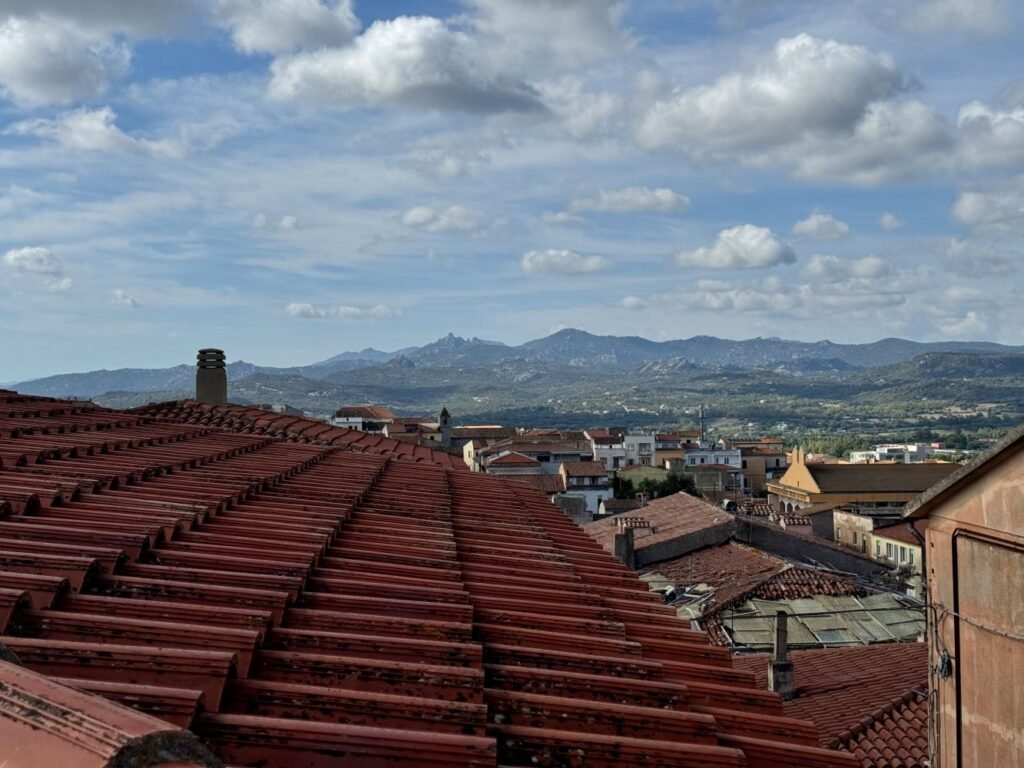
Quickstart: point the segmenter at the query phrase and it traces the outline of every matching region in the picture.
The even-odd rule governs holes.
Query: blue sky
[[[189,361],[200,346],[223,346],[232,358],[286,366],[368,346],[389,349],[427,342],[448,332],[518,343],[566,327],[660,339],[707,335],[865,341],[895,335],[925,340],[973,338],[1024,345],[1024,311],[1017,296],[1024,220],[1024,48],[1020,44],[1023,10],[1008,0],[475,0],[382,2],[327,0],[0,0],[0,382],[98,367],[149,367]]]

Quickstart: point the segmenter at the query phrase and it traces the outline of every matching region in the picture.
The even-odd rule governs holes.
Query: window
[[[855,530],[852,534],[852,543],[855,547],[856,546],[858,542],[858,535],[856,531]]]
[[[747,461],[743,459],[742,463],[742,467],[743,469],[747,469],[748,467]]]
[[[881,543],[880,541],[876,541],[876,557],[880,557],[881,553]]]
[[[914,565],[914,549],[909,547],[908,552],[908,561],[910,565]]]
[[[775,466],[776,468],[780,467],[780,459],[775,459]]]
[[[841,542],[842,540],[842,528],[840,527],[836,527],[836,533],[835,537],[837,542]]]
[[[907,558],[907,548],[904,546],[900,546],[899,551],[900,549],[899,562],[901,563],[906,562]]]
[[[886,557],[890,560],[894,560],[894,545],[890,543],[886,543]]]

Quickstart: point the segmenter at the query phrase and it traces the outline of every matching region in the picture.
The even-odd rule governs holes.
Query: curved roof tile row
[[[365,452],[358,439],[323,445],[263,434],[233,434],[213,425],[172,419],[73,406],[85,433],[131,426],[141,431],[133,439],[68,453],[43,451],[21,467],[0,467],[0,498],[16,497],[0,525],[0,641],[29,673],[0,666],[0,683],[32,673],[49,681],[37,710],[64,702],[72,719],[109,725],[135,738],[195,738],[224,764],[268,768],[358,766],[521,766],[534,765],[853,768],[855,758],[819,747],[811,725],[785,716],[779,699],[755,687],[755,675],[733,668],[728,652],[712,646],[537,492],[487,476]],[[11,708],[0,706],[0,737],[35,748],[47,738]],[[73,768],[108,765],[115,743],[98,752],[78,751]],[[7,768],[41,765],[31,751],[5,757]],[[46,419],[43,406],[5,394],[0,401],[38,409],[28,420]],[[142,753],[134,765],[167,765],[168,754]],[[174,765],[198,764],[199,754],[178,753]],[[117,720],[125,706],[149,717]],[[17,450],[19,437],[5,437],[0,445]]]

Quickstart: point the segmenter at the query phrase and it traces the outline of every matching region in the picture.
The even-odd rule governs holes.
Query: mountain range
[[[229,364],[230,398],[239,403],[287,403],[319,417],[329,414],[342,404],[381,403],[405,413],[436,413],[443,406],[478,423],[509,423],[519,425],[573,426],[612,423],[631,425],[685,423],[701,403],[711,403],[720,415],[760,424],[785,424],[831,431],[944,426],[1000,429],[1024,417],[1024,349],[983,342],[924,343],[889,338],[868,344],[809,343],[768,337],[737,341],[706,336],[659,342],[637,337],[596,336],[573,328],[516,346],[450,334],[427,345],[388,352],[370,348],[341,354],[305,366],[271,367],[240,361]],[[180,365],[162,369],[126,369],[64,374],[15,384],[18,391],[46,396],[87,398],[115,408],[192,396],[195,368]]]

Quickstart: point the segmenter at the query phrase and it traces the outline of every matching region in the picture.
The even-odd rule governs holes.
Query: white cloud
[[[572,138],[582,140],[611,135],[619,126],[624,115],[624,99],[620,94],[609,91],[588,91],[582,80],[576,77],[565,77],[555,81],[542,81],[536,86],[545,105],[557,116],[564,131]]]
[[[8,250],[3,256],[3,264],[15,273],[23,275],[35,275],[41,277],[49,289],[60,291],[67,290],[72,287],[72,280],[65,276],[64,264],[45,247],[24,247],[24,248]]]
[[[586,220],[583,217],[575,215],[566,211],[555,212],[551,211],[545,211],[541,217],[542,221],[547,224],[562,226],[582,226],[586,224]]]
[[[764,281],[759,287],[742,286],[715,280],[702,280],[697,283],[696,290],[687,290],[677,294],[658,296],[660,300],[671,304],[680,303],[691,308],[716,312],[775,313],[792,310],[795,301],[788,291],[784,290],[782,284],[773,280]]]
[[[796,256],[791,247],[780,241],[770,229],[748,224],[721,230],[712,246],[677,254],[676,262],[682,266],[716,269],[751,269],[768,268],[796,262]]]
[[[588,212],[625,213],[647,212],[656,213],[685,212],[690,204],[690,199],[667,188],[629,187],[615,190],[601,190],[594,196],[575,199],[570,203],[569,210],[574,213]]]
[[[727,74],[710,85],[681,90],[654,104],[640,126],[640,140],[648,148],[675,146],[703,146],[723,150],[756,149],[787,144],[810,132],[832,134],[851,131],[864,116],[871,103],[898,95],[907,88],[907,80],[888,55],[872,53],[869,49],[803,35],[779,40],[772,52],[752,72]]]
[[[471,231],[479,227],[483,217],[478,211],[462,206],[457,205],[442,209],[438,209],[428,206],[416,206],[406,211],[402,217],[402,223],[409,227],[420,228],[432,233],[462,232]]]
[[[967,238],[951,238],[938,249],[947,258],[954,271],[965,276],[974,277],[1006,274],[1013,271],[1013,265],[1022,261],[1021,254],[1012,254],[998,249],[991,244]]]
[[[989,230],[997,232],[1018,230],[1024,227],[1024,187],[1007,187],[998,189],[962,192],[958,197],[952,210],[953,219],[961,223],[982,230]]]
[[[299,221],[297,216],[291,215],[284,215],[278,223],[278,228],[282,230],[294,230],[298,228]]]
[[[360,27],[350,0],[226,0],[215,0],[212,11],[218,23],[230,30],[233,43],[238,50],[247,53],[263,53],[278,54],[303,48],[318,48],[345,45],[352,41]]]
[[[443,110],[456,110],[482,113],[541,109],[536,91],[519,81],[511,80],[492,70],[477,40],[463,32],[451,29],[434,17],[400,17],[392,20],[375,22],[347,48],[326,48],[279,58],[272,63],[269,95],[279,101],[298,101],[323,106],[366,106],[401,105]]]
[[[844,238],[849,235],[850,230],[848,225],[829,214],[819,213],[814,213],[807,218],[797,222],[792,228],[793,234],[819,240],[832,240]]]
[[[640,297],[630,295],[623,298],[619,301],[618,306],[624,309],[632,311],[639,311],[648,307],[650,302]]]
[[[532,250],[524,254],[520,261],[520,266],[523,272],[534,274],[546,274],[575,275],[593,273],[607,268],[612,265],[608,259],[598,256],[584,256],[569,250],[559,249]]]
[[[879,218],[879,225],[886,231],[892,232],[900,228],[904,225],[904,222],[891,212],[884,212]]]
[[[116,113],[108,106],[97,109],[82,108],[63,113],[54,119],[39,118],[22,121],[9,126],[4,132],[8,134],[45,138],[69,149],[79,151],[124,152],[166,157],[181,157],[186,151],[185,144],[171,140],[151,140],[132,137],[120,130],[116,124]]]
[[[161,0],[157,2],[140,2],[136,0],[0,0],[0,14],[34,20],[46,20],[63,19],[73,23],[81,28],[104,34],[119,32],[139,37],[165,35],[181,30],[186,19],[207,0]]]
[[[734,157],[752,167],[785,166],[801,177],[835,179],[861,184],[875,184],[935,169],[952,143],[947,124],[936,111],[916,100],[898,101],[913,85],[888,55],[855,46],[802,34],[778,41],[771,54],[763,57],[750,71],[730,73],[707,85],[678,90],[667,97],[657,99],[641,118],[635,133],[640,146],[650,150],[675,149],[700,157]]]
[[[393,318],[402,315],[401,311],[383,304],[366,307],[362,307],[346,305],[328,306],[317,306],[310,303],[292,302],[285,307],[285,313],[295,318],[308,319],[350,319],[354,320],[375,318],[380,319]]]
[[[0,26],[0,95],[28,107],[72,102],[76,100],[96,98],[104,93],[112,81],[124,75],[128,69],[130,54],[127,46],[113,42],[104,35],[88,31],[59,18],[26,19],[10,16]]]
[[[975,100],[965,105],[959,110],[957,124],[960,134],[959,156],[963,163],[971,167],[996,166],[1024,163],[1024,106],[1003,110],[994,109]]]
[[[548,71],[553,64],[563,67],[575,67],[617,54],[630,45],[630,38],[622,29],[621,22],[627,6],[627,0],[463,0],[477,11],[472,23],[479,32],[491,39],[505,65],[531,65]]]
[[[119,305],[125,306],[132,309],[139,308],[142,304],[135,298],[122,289],[117,289],[112,292],[112,302]]]
[[[948,337],[961,339],[970,338],[976,338],[988,331],[988,322],[977,312],[972,310],[960,317],[948,318],[939,322],[938,327],[941,332]]]
[[[999,33],[1007,30],[1010,25],[1008,0],[918,0],[917,5],[905,18],[906,25],[910,30],[920,32],[964,32]]]
[[[806,274],[821,279],[826,282],[838,282],[851,279],[862,280],[873,280],[890,275],[891,269],[887,262],[877,256],[873,255],[855,259],[845,258],[829,255],[813,255],[805,267]]]

